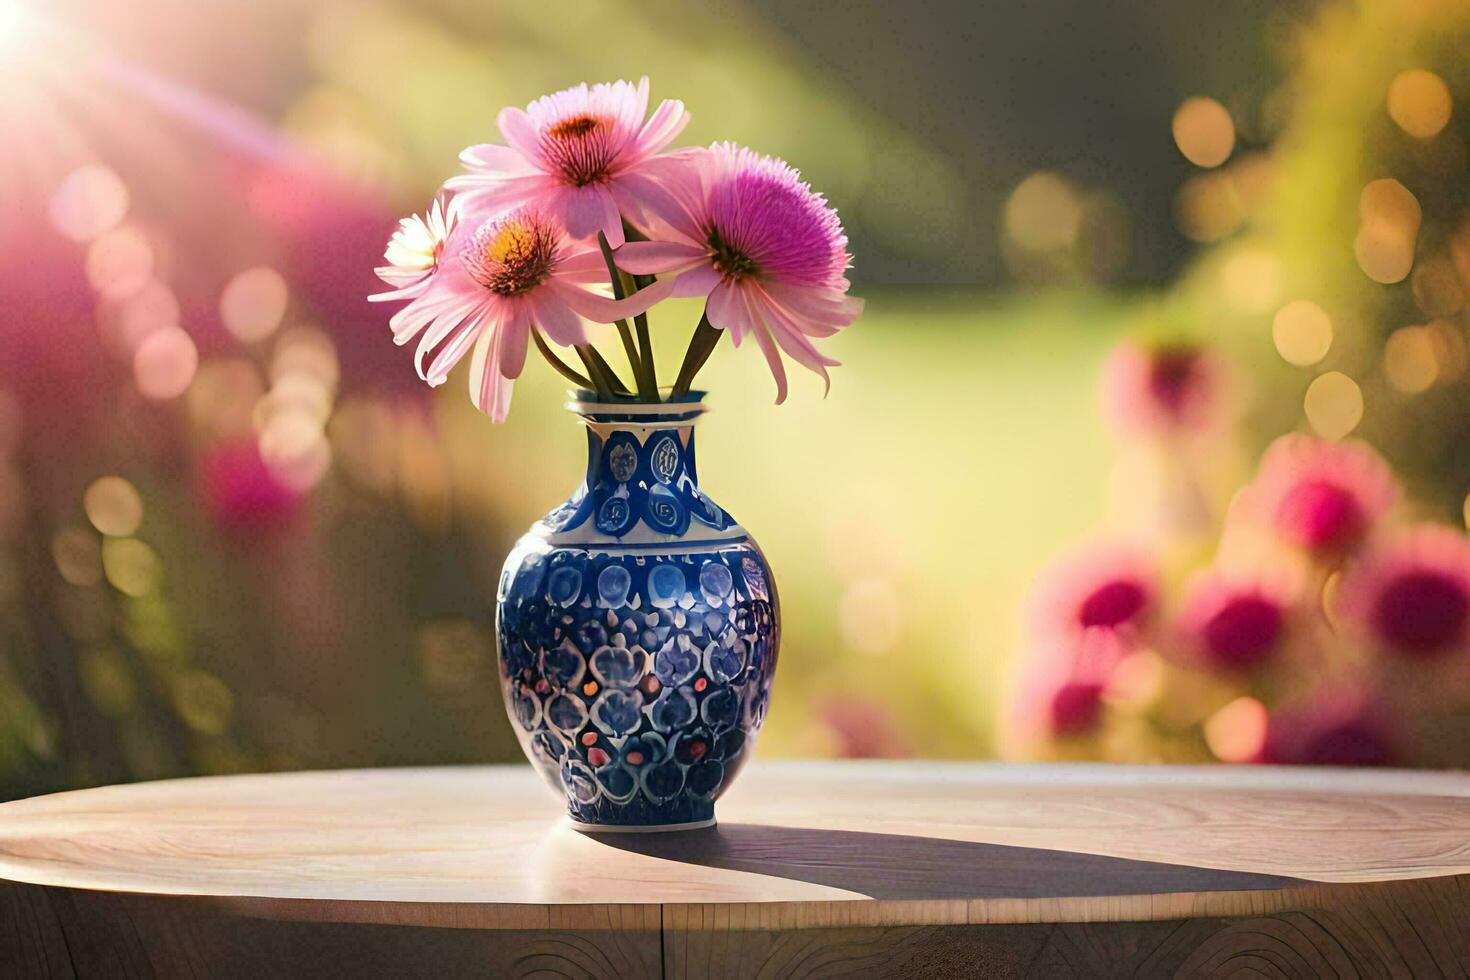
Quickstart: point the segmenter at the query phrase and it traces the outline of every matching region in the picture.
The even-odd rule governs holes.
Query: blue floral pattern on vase
[[[767,711],[779,644],[779,605],[768,565],[756,542],[697,486],[692,425],[704,407],[696,397],[684,402],[657,405],[585,401],[574,405],[588,429],[588,466],[582,487],[522,537],[506,561],[497,596],[501,680],[509,714],[525,752],[552,787],[565,796],[572,819],[585,826],[650,827],[711,822],[716,799],[743,766]]]

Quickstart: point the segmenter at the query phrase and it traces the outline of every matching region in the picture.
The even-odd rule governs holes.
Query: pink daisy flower
[[[1227,369],[1219,357],[1204,347],[1186,342],[1149,346],[1126,340],[1117,346],[1109,357],[1103,374],[1103,393],[1105,406],[1116,428],[1124,434],[1154,434],[1211,428],[1219,422],[1224,408]]]
[[[1335,556],[1351,550],[1362,542],[1377,521],[1391,508],[1398,495],[1398,487],[1388,466],[1374,450],[1360,443],[1330,443],[1295,433],[1277,439],[1265,453],[1257,477],[1247,491],[1243,509],[1268,526],[1289,543],[1317,556]]]
[[[1377,650],[1411,659],[1433,659],[1470,651],[1470,539],[1448,527],[1426,525],[1400,532],[1374,545],[1357,563],[1343,581],[1339,594],[1339,609],[1344,619]]]
[[[659,240],[627,243],[618,252],[618,265],[634,274],[677,273],[676,295],[708,297],[706,315],[711,326],[728,332],[737,347],[747,334],[754,336],[776,379],[779,403],[786,398],[787,384],[781,352],[829,380],[826,368],[839,364],[819,352],[812,342],[852,323],[862,311],[862,301],[849,295],[847,239],[835,210],[785,162],[722,142],[705,150],[663,158],[654,169],[668,195],[648,199],[657,220],[650,236]]]
[[[1031,624],[1038,635],[1072,634],[1092,629],[1109,630],[1132,636],[1145,630],[1154,614],[1159,594],[1157,569],[1145,554],[1125,546],[1108,544],[1094,547],[1055,565],[1042,576],[1034,593]]]
[[[1305,706],[1273,714],[1269,719],[1260,761],[1271,764],[1370,766],[1392,765],[1401,761],[1401,735],[1385,710],[1358,692],[1330,689],[1321,693]]]
[[[443,384],[452,368],[474,347],[469,389],[475,405],[496,421],[503,421],[509,409],[511,384],[523,368],[533,326],[542,330],[551,341],[567,347],[587,344],[583,320],[607,323],[643,312],[671,292],[672,282],[657,282],[619,301],[590,290],[589,285],[605,280],[606,266],[597,246],[572,243],[560,226],[533,208],[523,208],[485,220],[461,222],[440,246],[435,267],[424,281],[371,297],[378,300],[411,299],[390,321],[395,343],[402,345],[419,336],[415,360],[420,375],[431,387]]]
[[[657,190],[645,172],[646,164],[681,132],[690,119],[681,101],[665,100],[648,119],[649,81],[646,76],[635,86],[625,81],[570,88],[531,102],[525,110],[505,108],[497,121],[507,145],[482,144],[466,148],[460,156],[470,173],[450,179],[445,186],[461,193],[478,209],[497,211],[530,205],[561,223],[575,240],[593,237],[601,230],[614,248],[623,242],[622,214],[641,222],[644,200]]]
[[[393,292],[376,295],[373,299],[408,299],[422,291],[438,267],[445,245],[458,223],[461,202],[457,199],[446,201],[440,197],[423,216],[414,215],[401,219],[384,252],[385,265],[374,270],[385,283],[396,288]]]
[[[1200,662],[1216,670],[1234,672],[1249,670],[1267,662],[1282,652],[1288,637],[1290,593],[1286,585],[1259,578],[1229,577],[1218,571],[1207,571],[1193,580],[1187,590],[1175,628],[1183,646]]]

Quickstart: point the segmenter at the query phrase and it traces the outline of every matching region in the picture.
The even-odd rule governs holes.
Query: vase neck
[[[567,543],[613,541],[628,545],[722,539],[744,533],[699,487],[695,454],[695,422],[705,410],[702,400],[694,396],[685,402],[655,403],[576,401],[567,406],[579,417],[586,429],[587,459],[584,481],[574,496],[542,522],[553,538]]]

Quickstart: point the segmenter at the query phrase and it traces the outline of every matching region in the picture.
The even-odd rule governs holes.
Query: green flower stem
[[[670,401],[687,393],[690,389],[697,374],[707,361],[723,335],[724,331],[713,327],[710,323],[706,312],[702,317],[692,336],[677,379],[671,392]]]
[[[638,326],[638,343],[635,343],[632,333],[625,319],[616,322],[630,366],[634,373],[640,400],[646,402],[658,402],[657,382],[653,366],[650,337],[648,332],[646,315],[641,314],[634,318]],[[615,298],[621,300],[642,287],[617,268],[611,247],[604,233],[598,232],[598,243],[609,273],[609,278]]]
[[[646,314],[640,314],[633,317],[644,359],[643,369],[655,394],[653,400],[658,402],[657,391],[656,370],[648,321]],[[648,241],[647,236],[624,219],[622,223],[626,241]],[[635,291],[644,288],[654,281],[653,276],[632,276]]]
[[[592,389],[596,386],[589,378],[577,372],[563,361],[552,351],[539,329],[532,328],[532,336],[538,350],[551,366],[560,374],[573,383],[584,389]]]
[[[594,346],[589,344],[577,348],[594,381],[601,379],[602,385],[598,390],[609,396],[630,396],[631,392]]]

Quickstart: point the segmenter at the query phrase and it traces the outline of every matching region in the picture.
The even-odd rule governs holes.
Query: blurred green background
[[[867,315],[828,348],[842,362],[828,397],[806,376],[783,407],[755,351],[721,349],[700,381],[713,392],[700,441],[704,485],[759,537],[780,580],[787,632],[762,755],[993,756],[1029,582],[1056,553],[1104,520],[1114,456],[1098,410],[1097,369],[1125,333],[1204,335],[1235,353],[1250,384],[1248,446],[1297,426],[1366,428],[1408,473],[1421,497],[1457,519],[1469,475],[1464,451],[1424,452],[1415,432],[1447,432],[1464,393],[1442,344],[1431,384],[1414,392],[1379,379],[1381,340],[1411,316],[1353,261],[1359,187],[1403,156],[1382,99],[1398,71],[1435,69],[1458,95],[1470,86],[1454,55],[1466,18],[1453,4],[1105,3],[620,3],[141,2],[127,5],[4,0],[0,31],[2,225],[8,299],[0,313],[0,794],[199,772],[519,759],[496,688],[491,605],[499,565],[511,543],[580,478],[581,438],[551,371],[528,369],[504,428],[474,413],[458,380],[430,396],[364,296],[395,218],[425,205],[467,144],[497,140],[497,110],[582,81],[651,75],[654,98],[681,97],[694,115],[683,144],[732,139],[790,160],[844,215]],[[1425,169],[1424,213],[1459,227],[1465,137],[1458,116],[1434,141],[1453,145]],[[1333,353],[1287,361],[1273,314],[1299,296],[1331,308]],[[1371,407],[1349,423],[1303,416],[1303,391],[1326,368],[1362,380]],[[699,308],[674,302],[654,315],[654,341],[670,374]]]

